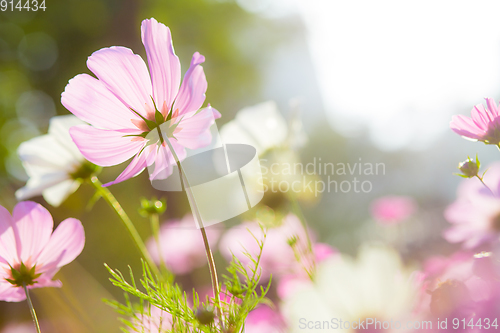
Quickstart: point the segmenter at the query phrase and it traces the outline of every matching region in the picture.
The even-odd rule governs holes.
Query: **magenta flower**
[[[493,144],[498,145],[500,142],[500,116],[499,109],[495,102],[492,98],[486,98],[487,107],[486,108],[481,104],[476,105],[471,111],[471,118],[461,115],[454,115],[450,123],[450,128],[456,133],[469,139],[481,141],[487,144]]]
[[[483,178],[483,180],[487,187],[477,178],[472,178],[463,180],[458,189],[457,198],[445,211],[445,218],[453,225],[443,233],[444,238],[449,242],[454,243],[458,243],[462,242],[463,248],[475,248],[482,244],[489,243],[498,243],[500,236],[500,163],[495,163],[490,166]]]
[[[160,258],[164,260],[167,267],[175,274],[186,274],[196,268],[201,267],[207,263],[205,250],[202,235],[195,226],[196,225],[192,215],[187,215],[181,220],[170,220],[162,224],[159,237],[160,241],[161,255],[159,255],[158,246],[153,237],[148,240],[147,247],[153,259],[156,263],[160,263]],[[215,244],[219,237],[221,231],[209,226],[206,230],[208,239],[211,244]]]
[[[52,234],[53,220],[51,215],[44,207],[37,203],[29,201],[17,203],[11,216],[5,207],[0,206],[0,300],[12,302],[23,301],[26,297],[23,288],[24,283],[28,289],[46,287],[60,287],[62,282],[51,280],[60,268],[74,260],[83,250],[85,239],[83,227],[79,220],[72,218],[65,219]]]
[[[137,175],[146,167],[155,163],[155,170],[152,177],[164,170],[171,174],[171,166],[174,161],[172,154],[167,146],[167,157],[159,148],[159,140],[149,140],[145,138],[149,132],[168,120],[172,120],[172,133],[167,137],[181,160],[186,156],[185,148],[196,149],[208,145],[211,141],[210,127],[219,116],[219,112],[209,106],[199,111],[204,102],[207,83],[202,66],[205,58],[197,52],[193,55],[190,67],[180,87],[181,76],[180,63],[174,51],[169,28],[153,19],[142,21],[142,40],[146,50],[148,62],[148,67],[141,57],[125,47],[114,46],[96,51],[87,59],[87,66],[96,75],[97,79],[87,74],[80,74],[70,80],[62,95],[61,102],[73,114],[93,126],[83,125],[71,128],[70,133],[74,141],[86,159],[97,165],[104,166],[111,166],[119,164],[133,157],[131,162],[116,180],[105,185],[118,183]]]
[[[402,196],[388,196],[377,199],[373,202],[371,206],[371,213],[373,217],[377,221],[382,224],[396,224],[408,218],[416,211],[417,207],[415,200],[410,197]]]

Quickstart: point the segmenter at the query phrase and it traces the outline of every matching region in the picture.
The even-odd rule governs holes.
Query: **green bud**
[[[159,200],[155,198],[157,197],[154,197],[150,200],[143,198],[141,200],[141,207],[139,210],[139,212],[142,216],[147,217],[153,214],[157,214],[160,215],[164,213],[166,209],[166,199],[161,199]]]
[[[195,310],[195,315],[197,319],[200,324],[207,325],[211,324],[214,320],[215,316],[214,312],[214,308],[211,306],[204,306]]]
[[[288,238],[287,242],[290,247],[294,247],[297,243],[298,241],[298,237],[295,235],[293,236],[289,238]]]
[[[480,167],[480,163],[477,156],[476,157],[476,161],[472,160],[469,156],[466,161],[459,163],[458,169],[463,173],[458,175],[465,178],[470,178],[478,176],[478,174]]]
[[[36,265],[29,269],[25,266],[22,262],[18,269],[11,267],[11,273],[12,279],[5,279],[10,283],[17,287],[21,287],[31,285],[37,283],[36,279],[41,275],[41,273],[37,274],[35,273],[36,269]]]

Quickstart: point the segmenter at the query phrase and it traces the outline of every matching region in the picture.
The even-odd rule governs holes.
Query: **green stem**
[[[157,248],[158,253],[158,257],[160,264],[161,269],[168,275],[170,272],[166,266],[166,263],[163,257],[161,245],[160,240],[160,229],[159,214],[155,213],[151,214],[150,215],[150,222],[153,235]]]
[[[148,264],[156,275],[159,277],[161,277],[160,271],[152,259],[143,241],[132,222],[119,203],[112,193],[107,188],[102,186],[102,184],[96,176],[90,178],[90,182],[98,192],[118,215],[132,238],[135,244]]]
[[[200,229],[203,239],[208,263],[211,276],[211,280],[216,306],[220,317],[222,320],[222,312],[220,308],[219,291],[219,287],[218,276],[213,256],[202,220],[201,215],[197,206],[195,198],[191,190],[188,179],[182,169],[181,163],[173,147],[168,138],[165,139],[159,127],[157,127],[158,134],[161,142],[165,142],[168,146],[178,166],[180,175],[181,175],[189,202],[194,215],[197,222],[201,224]]]
[[[307,240],[307,244],[309,253],[312,257],[312,264],[311,271],[310,273],[307,268],[306,266],[306,271],[310,278],[313,280],[315,269],[315,264],[316,266],[314,255],[314,253],[310,236],[307,223],[302,211],[296,198],[292,196],[291,200],[292,208],[293,213],[298,217],[305,231],[306,236]]]
[[[37,331],[37,333],[41,333],[41,332],[37,316],[30,297],[29,292],[25,284],[23,282],[23,288],[25,292],[27,300],[30,310],[33,321]]]
[[[476,176],[487,189],[494,195],[494,193],[484,182],[481,176],[480,178],[477,174]]]

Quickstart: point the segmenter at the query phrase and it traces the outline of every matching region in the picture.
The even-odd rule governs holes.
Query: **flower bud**
[[[199,323],[204,324],[202,325],[207,325],[213,322],[215,317],[214,312],[214,310],[212,306],[205,306],[195,310],[195,315]]]
[[[166,209],[166,200],[164,199],[158,200],[154,197],[150,200],[145,199],[147,198],[142,198],[141,201],[141,207],[139,210],[139,212],[142,216],[147,217],[153,214],[157,214],[160,215],[164,213]]]
[[[458,175],[465,178],[469,178],[476,177],[478,174],[480,166],[480,163],[477,157],[476,155],[476,161],[473,160],[469,157],[466,161],[459,163],[458,169],[463,173]]]

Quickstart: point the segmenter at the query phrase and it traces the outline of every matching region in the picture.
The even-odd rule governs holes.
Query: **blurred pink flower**
[[[445,212],[445,217],[453,226],[445,231],[443,235],[446,240],[452,243],[463,242],[463,247],[468,248],[474,248],[485,243],[498,242],[500,235],[500,198],[499,194],[500,182],[500,163],[495,163],[490,166],[482,179],[488,188],[477,178],[464,179],[458,187],[456,201],[449,206]]]
[[[163,223],[160,229],[160,238],[161,256],[158,254],[158,247],[153,236],[148,240],[147,247],[153,259],[158,263],[160,262],[160,257],[164,260],[167,267],[175,274],[185,274],[207,263],[206,255],[202,236],[196,225],[192,215],[188,214],[181,220],[176,219],[167,221]],[[213,248],[220,235],[220,230],[215,227],[205,227],[208,239]]]
[[[138,313],[132,322],[134,329],[130,328],[130,332],[156,333],[169,332],[172,328],[172,315],[167,312],[162,310],[155,306],[145,307],[143,314]]]
[[[490,323],[500,314],[500,308],[496,305],[500,300],[500,285],[498,281],[499,276],[494,266],[496,259],[489,253],[484,252],[478,254],[462,251],[447,257],[433,257],[424,262],[424,273],[426,277],[422,293],[421,301],[422,305],[420,308],[427,317],[433,318],[438,317],[442,320],[448,319],[448,331],[455,331],[450,326],[452,318],[465,318],[467,322],[474,317],[474,325],[480,319],[491,318]],[[463,332],[477,332],[472,328],[467,326]]]
[[[325,243],[316,243],[314,244],[313,245],[313,250],[316,262],[317,263],[319,263],[325,260],[329,259],[334,256],[338,256],[339,254],[338,250]]]
[[[26,297],[23,288],[23,283],[27,285],[28,289],[46,287],[60,287],[62,282],[51,280],[60,268],[74,260],[83,250],[85,239],[83,227],[80,221],[73,218],[69,218],[61,222],[53,234],[53,219],[49,212],[41,205],[30,201],[17,203],[11,216],[5,207],[0,206],[0,300],[14,302],[23,301]]]
[[[410,197],[402,196],[387,196],[374,200],[371,206],[371,211],[373,218],[382,224],[395,224],[400,222],[406,219],[412,215],[417,209],[417,205],[414,199]]]
[[[266,305],[262,305],[250,312],[246,319],[245,324],[245,333],[281,333],[286,332],[286,327],[283,319],[281,315]]]
[[[308,266],[312,263],[308,255],[307,235],[300,221],[295,215],[289,214],[283,220],[280,226],[268,229],[266,239],[264,245],[260,266],[262,269],[262,279],[268,279],[271,273],[275,278],[289,274],[296,274],[304,270],[304,264]],[[259,252],[259,248],[254,236],[259,240],[263,240],[263,234],[257,222],[245,222],[232,228],[225,233],[222,237],[219,246],[220,252],[227,260],[231,260],[233,254],[246,265],[250,265],[250,261],[243,253],[248,252],[255,258]]]
[[[176,126],[168,139],[181,160],[186,156],[185,148],[194,149],[205,146],[211,142],[210,126],[220,114],[209,106],[198,112],[204,101],[207,83],[201,63],[206,59],[196,51],[193,56],[190,66],[180,87],[181,75],[180,62],[174,51],[169,28],[153,19],[142,21],[142,39],[147,55],[149,70],[142,58],[125,47],[114,46],[96,51],[87,59],[87,66],[98,78],[85,74],[80,74],[70,80],[62,95],[61,102],[73,114],[92,125],[82,125],[71,128],[70,133],[74,141],[84,156],[93,163],[102,166],[111,166],[119,164],[133,157],[131,162],[116,180],[105,185],[118,183],[137,175],[147,166],[155,164],[155,170],[152,177],[163,171],[169,176],[174,159],[169,149],[164,153],[158,149],[159,138],[150,141],[145,138],[149,132],[171,117]]]
[[[284,299],[294,293],[303,288],[311,285],[312,281],[310,277],[306,274],[304,270],[300,270],[281,277],[277,283],[277,294],[280,299]],[[340,259],[340,253],[334,248],[327,244],[321,243],[314,243],[313,248],[315,263],[320,264],[325,261],[331,259],[335,258]]]
[[[486,108],[481,104],[476,105],[471,111],[471,118],[461,115],[457,115],[453,116],[450,125],[451,129],[458,134],[467,138],[474,140],[482,141],[487,144],[494,144],[496,145],[500,143],[500,113],[495,101],[491,98],[485,98],[487,106]]]

